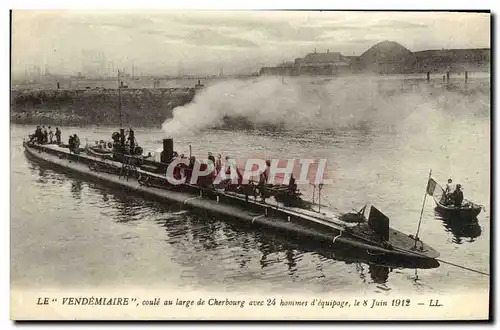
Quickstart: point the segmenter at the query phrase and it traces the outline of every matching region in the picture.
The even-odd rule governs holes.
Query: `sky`
[[[418,12],[251,11],[178,11],[168,10],[143,11],[137,10],[123,11],[85,11],[81,10],[63,11],[38,11],[16,10],[12,12],[12,74],[24,74],[26,65],[47,66],[52,73],[75,73],[82,70],[82,62],[91,52],[104,52],[107,61],[113,61],[116,68],[125,68],[130,72],[133,64],[136,74],[176,74],[180,73],[204,75],[217,74],[222,70],[226,74],[257,72],[260,67],[293,60],[315,50],[319,52],[330,51],[340,52],[344,55],[360,55],[376,43],[386,40],[395,41],[413,51],[448,48],[490,48],[490,15],[474,13]]]

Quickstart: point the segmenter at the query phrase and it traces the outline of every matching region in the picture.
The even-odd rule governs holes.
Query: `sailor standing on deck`
[[[270,160],[266,160],[266,169],[260,174],[259,183],[259,184],[264,185],[268,183],[270,174],[270,168],[271,164]]]
[[[215,176],[216,174],[215,165],[216,161],[215,158],[211,152],[209,152],[208,155],[208,167],[212,176]]]
[[[55,133],[57,144],[58,145],[62,144],[61,143],[61,132],[58,127],[56,127],[56,131]]]
[[[130,126],[128,137],[128,139],[130,146],[130,150],[131,154],[133,154],[135,149],[135,137],[134,132]]]
[[[294,193],[297,189],[297,186],[296,181],[292,172],[289,183],[289,191],[290,193]]]
[[[237,179],[237,185],[241,185],[243,181],[243,176],[237,166],[236,162],[233,160],[228,156],[227,155],[225,159],[226,161],[226,170],[225,172],[226,176],[230,176],[229,182],[232,184],[233,179]]]
[[[259,191],[261,196],[261,201],[264,202],[267,196],[265,187],[269,180],[270,174],[270,168],[271,164],[270,160],[266,160],[266,169],[260,174],[258,188]]]
[[[215,162],[215,158],[211,152],[209,152],[208,155],[208,160],[211,161],[213,166],[215,166],[216,160]]]
[[[74,134],[73,139],[74,149],[74,153],[79,153],[80,141],[79,136],[78,138],[77,134]]]
[[[48,133],[49,139],[48,143],[49,142],[51,145],[53,142],[53,135],[54,135],[52,130],[51,127],[51,126],[48,127],[49,131]]]
[[[74,151],[74,137],[70,135],[68,141],[69,151],[72,152]]]
[[[47,130],[45,126],[43,126],[43,132],[42,130],[43,136],[43,142],[41,143],[45,143],[44,144],[48,142],[48,134]]]
[[[215,166],[216,174],[217,176],[220,172],[222,167],[222,158],[221,154],[218,154],[217,157],[217,161],[216,159]]]
[[[36,140],[38,144],[42,144],[43,142],[43,134],[40,126],[37,126],[36,131],[35,129],[35,134]]]

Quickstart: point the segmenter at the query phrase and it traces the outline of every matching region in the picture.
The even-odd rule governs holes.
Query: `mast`
[[[318,211],[320,214],[321,210],[321,190],[323,186],[323,185],[321,182],[318,186]]]
[[[285,62],[283,59],[282,70],[282,84],[284,84],[284,76],[285,66]]]
[[[121,86],[120,71],[118,68],[118,104],[119,114],[120,128],[122,128],[122,114],[121,97]]]
[[[429,173],[428,181],[426,189],[424,196],[423,203],[421,211],[420,218],[417,229],[415,237],[415,248],[416,246],[418,238],[419,240],[418,236],[422,219],[423,212],[426,200],[426,197],[428,193],[428,189],[427,188],[429,185],[429,180],[431,179],[432,173],[432,168]]]

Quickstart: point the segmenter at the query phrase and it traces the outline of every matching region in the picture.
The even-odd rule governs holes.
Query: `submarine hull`
[[[212,214],[221,216],[221,219],[235,221],[259,230],[264,230],[284,235],[291,240],[307,240],[323,249],[335,249],[340,247],[354,249],[381,260],[407,261],[430,260],[440,255],[426,244],[421,251],[412,251],[408,248],[402,249],[389,249],[352,238],[341,231],[330,227],[326,230],[308,224],[300,215],[287,214],[285,210],[271,206],[253,205],[246,207],[244,201],[232,198],[226,195],[206,194],[200,189],[199,194],[180,188],[164,189],[142,185],[135,177],[126,177],[111,173],[93,170],[90,165],[101,160],[84,154],[78,155],[72,154],[62,148],[53,146],[33,145],[24,142],[25,152],[29,158],[72,175],[77,175],[103,185],[121,189],[144,198],[170,203],[178,203],[182,208],[202,210]],[[392,236],[399,236],[408,242],[406,235],[395,230],[391,229]]]

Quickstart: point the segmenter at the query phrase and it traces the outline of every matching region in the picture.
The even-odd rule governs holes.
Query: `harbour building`
[[[288,75],[334,75],[341,72],[350,71],[350,60],[338,52],[332,52],[328,51],[321,53],[315,51],[307,54],[301,58],[297,58],[292,62],[284,62],[274,67],[265,67],[261,68],[260,73],[262,75],[281,75],[279,74]]]
[[[314,52],[308,54],[301,58],[297,58],[292,62],[284,62],[273,67],[262,67],[259,75],[285,75],[289,76],[308,75],[335,75],[347,73],[365,72],[379,74],[454,72],[475,71],[490,72],[490,48],[468,49],[450,49],[428,50],[413,52],[396,42],[386,40],[374,45],[359,56],[345,56],[338,52],[327,51],[322,53]]]

